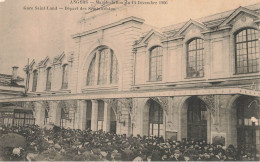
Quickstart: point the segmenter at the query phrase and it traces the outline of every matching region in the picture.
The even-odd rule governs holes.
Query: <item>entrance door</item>
[[[193,97],[195,98],[191,98],[188,106],[187,119],[188,126],[187,127],[187,136],[188,140],[195,140],[193,141],[203,140],[207,141],[207,124],[206,111],[206,107],[205,103],[201,100],[197,98]]]
[[[117,122],[115,113],[113,108],[111,108],[110,111],[110,132],[111,132],[115,134],[116,134],[117,126]]]
[[[255,156],[255,155],[258,151],[259,154],[260,146],[260,128],[259,124],[260,120],[259,106],[258,101],[248,98],[240,98],[237,104],[237,138],[238,148],[243,151],[245,151],[251,153]]]
[[[257,130],[253,128],[247,127],[243,128],[238,128],[238,145],[240,150],[246,151],[251,153],[255,153],[256,149],[258,150],[260,149],[259,145],[260,146],[259,140],[260,138],[259,134],[260,130]]]
[[[114,133],[115,135],[116,133],[116,121],[111,121],[110,126],[110,132]]]
[[[92,102],[91,101],[87,101],[87,105],[86,116],[86,129],[91,129],[91,123],[92,109]]]
[[[156,137],[163,136],[164,132],[163,115],[163,110],[160,105],[156,102],[152,100],[150,100],[149,118],[149,135],[158,136]]]

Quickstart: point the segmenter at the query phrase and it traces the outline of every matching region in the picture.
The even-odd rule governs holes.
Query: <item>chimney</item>
[[[17,78],[17,73],[18,67],[17,66],[13,66],[12,69],[13,69],[12,72],[12,79],[11,77],[12,82],[16,82]]]

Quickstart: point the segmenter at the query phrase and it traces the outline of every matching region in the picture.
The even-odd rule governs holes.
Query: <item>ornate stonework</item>
[[[119,110],[118,105],[118,100],[116,99],[103,99],[104,102],[108,104],[108,107],[111,107],[114,111],[117,117],[119,111],[118,108]]]
[[[23,104],[23,108],[24,107],[28,109],[31,109],[34,113],[35,111],[35,107],[34,102],[24,102]]]
[[[65,113],[69,113],[69,107],[66,101],[60,101],[58,105],[58,107],[59,107],[64,110]]]
[[[168,106],[168,97],[151,97],[151,99],[152,99],[162,106],[162,107],[166,112],[167,115],[169,113]]]
[[[204,101],[204,102],[207,106],[208,110],[210,111],[211,117],[213,120],[213,124],[218,124],[219,122],[219,107],[217,95],[207,95],[205,96],[199,96],[200,99]]]
[[[41,102],[44,109],[47,110],[48,113],[50,110],[50,108],[49,101],[43,101]]]
[[[207,95],[205,96],[199,96],[200,99],[204,101],[204,102],[207,106],[207,107],[210,111],[214,113],[215,111],[215,95]]]

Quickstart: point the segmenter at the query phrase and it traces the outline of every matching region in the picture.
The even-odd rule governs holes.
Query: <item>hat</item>
[[[103,151],[101,151],[100,154],[104,157],[108,156],[107,155],[107,153]]]
[[[176,153],[180,154],[180,150],[177,149],[173,152]]]
[[[143,159],[142,158],[138,156],[139,157],[137,157],[132,161],[135,162],[143,161]]]

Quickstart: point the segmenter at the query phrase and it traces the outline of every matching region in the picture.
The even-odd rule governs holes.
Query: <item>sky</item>
[[[24,76],[23,67],[27,64],[28,58],[31,62],[32,59],[41,60],[48,56],[56,56],[67,50],[68,46],[72,40],[71,35],[76,33],[78,24],[78,22],[85,12],[81,11],[67,11],[63,10],[53,11],[32,11],[24,10],[24,7],[33,6],[70,6],[70,0],[0,0],[0,74],[11,74],[11,66],[19,66],[18,75]],[[245,6],[253,4],[260,3],[260,0],[168,0],[168,5],[140,5],[134,8],[138,14],[139,14],[145,19],[145,23],[157,27],[163,27],[186,21],[190,19],[194,19],[229,10],[238,8],[240,6]],[[82,6],[80,5],[72,4],[75,6]],[[88,0],[92,2],[97,0]],[[156,1],[160,0],[152,0]]]

